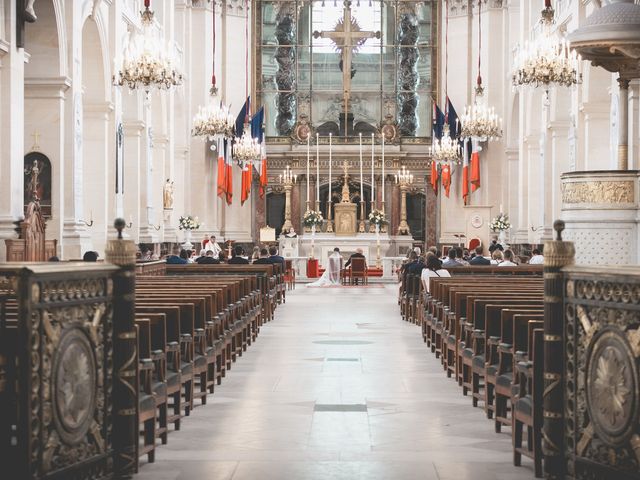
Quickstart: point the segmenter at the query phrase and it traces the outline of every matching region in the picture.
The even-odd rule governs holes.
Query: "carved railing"
[[[638,479],[640,470],[640,267],[571,267],[575,255],[573,243],[560,240],[545,244],[545,374],[543,446],[546,478],[603,479]],[[557,231],[562,232],[563,222],[556,222]]]
[[[167,265],[165,260],[158,260],[156,261],[140,261],[136,262],[135,269],[137,275],[154,276],[164,276],[166,272],[166,265]]]

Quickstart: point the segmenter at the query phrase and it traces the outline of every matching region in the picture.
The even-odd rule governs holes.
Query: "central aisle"
[[[287,303],[278,307],[274,321],[262,327],[258,340],[238,361],[206,406],[198,408],[182,422],[182,431],[169,433],[169,444],[157,450],[155,463],[142,466],[137,480],[210,480],[386,479],[393,480],[436,479],[440,480],[533,479],[533,471],[527,459],[523,459],[524,468],[511,466],[511,433],[494,434],[492,424],[462,393],[453,380],[446,378],[439,363],[423,343],[418,327],[402,321],[396,301],[397,288],[391,285],[314,289],[298,285],[295,291],[287,293]]]

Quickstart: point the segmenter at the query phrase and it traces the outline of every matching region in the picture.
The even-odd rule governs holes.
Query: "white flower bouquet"
[[[193,218],[190,214],[186,216],[181,216],[179,220],[179,230],[196,230],[200,228],[200,223],[197,216]]]
[[[373,209],[370,213],[368,217],[371,224],[381,226],[387,224],[388,222],[385,215],[384,211],[376,209]]]
[[[322,225],[324,219],[320,211],[309,210],[304,213],[303,219],[303,224],[307,227],[318,226]]]
[[[489,226],[492,231],[496,232],[505,231],[511,228],[511,224],[510,224],[508,215],[501,213],[495,217],[491,222]]]

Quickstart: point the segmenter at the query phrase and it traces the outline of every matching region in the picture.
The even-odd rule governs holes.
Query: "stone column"
[[[23,217],[23,168],[24,148],[23,144],[24,132],[24,50],[16,47],[17,20],[18,16],[17,10],[19,2],[5,2],[5,20],[9,39],[8,54],[0,48],[0,101],[2,105],[0,109],[0,123],[3,127],[0,131],[0,158],[2,158],[0,180],[0,261],[6,260],[6,253],[4,239],[16,237],[14,221]]]
[[[619,88],[619,118],[618,141],[618,170],[628,170],[628,140],[629,118],[629,113],[628,109],[629,103],[629,80],[623,77],[618,78]]]
[[[391,222],[390,227],[390,232],[394,233],[398,230],[400,214],[400,190],[398,184],[393,183],[390,189],[391,194],[390,196],[392,200],[390,206],[386,207],[388,212],[389,217]]]
[[[425,199],[426,203],[425,218],[425,238],[426,248],[436,245],[438,237],[436,212],[437,208],[437,197],[433,189],[429,183],[427,183],[425,189]]]

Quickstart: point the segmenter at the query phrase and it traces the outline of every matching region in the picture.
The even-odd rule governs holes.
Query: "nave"
[[[440,479],[533,479],[533,467],[526,460],[519,469],[511,464],[511,433],[495,434],[491,424],[461,393],[455,382],[443,375],[441,366],[422,341],[419,328],[400,319],[396,286],[375,284],[368,287],[316,289],[301,287],[287,293],[287,302],[278,309],[277,320],[261,326],[260,338],[233,367],[233,371],[204,406],[195,410],[179,431],[171,432],[170,442],[157,451],[155,463],[142,465],[136,480],[232,479]]]

